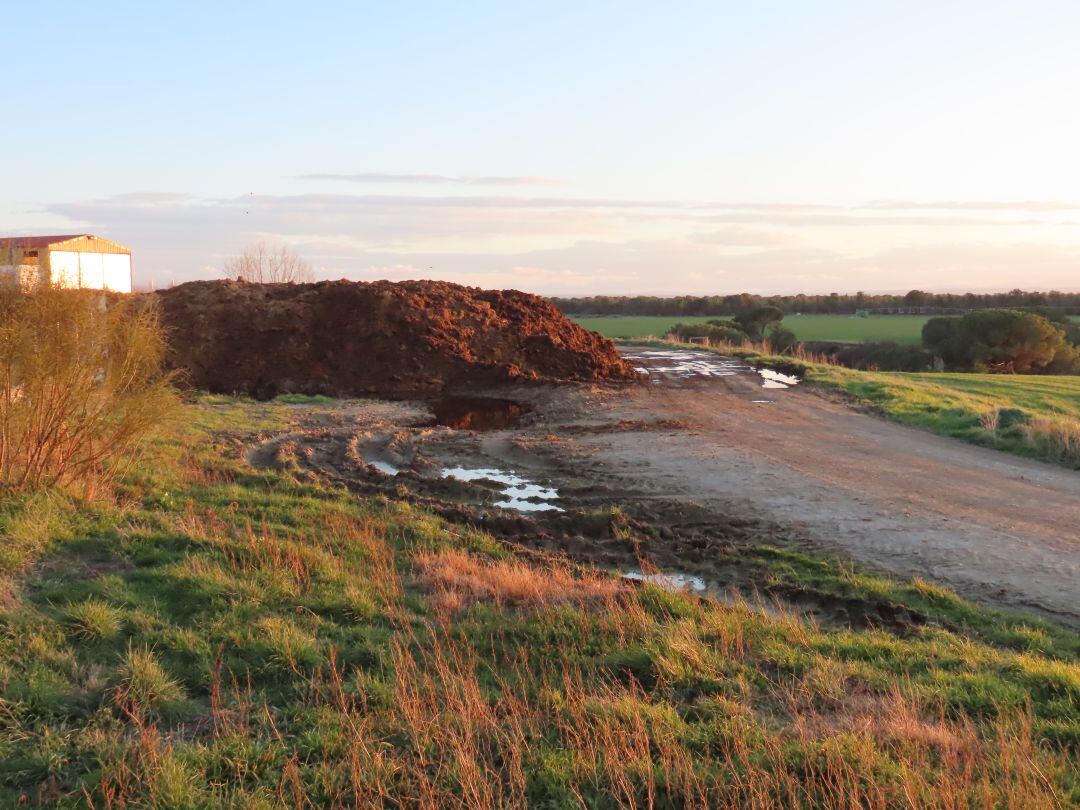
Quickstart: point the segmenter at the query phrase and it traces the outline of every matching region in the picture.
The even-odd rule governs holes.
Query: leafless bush
[[[257,242],[248,246],[240,255],[226,261],[222,272],[229,278],[255,283],[301,283],[313,281],[314,275],[310,265],[284,245],[275,248],[264,242]]]
[[[136,459],[153,429],[161,424],[174,401],[170,375],[162,372],[165,343],[155,307],[150,303],[127,299],[108,303],[100,293],[42,287],[26,295],[10,284],[0,287],[0,493],[78,484],[87,493],[110,481]]]

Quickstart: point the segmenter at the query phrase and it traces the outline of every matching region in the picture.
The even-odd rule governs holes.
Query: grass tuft
[[[115,607],[97,598],[90,598],[81,602],[70,605],[63,611],[71,633],[74,637],[86,640],[109,640],[119,636],[123,629],[124,613]]]
[[[129,646],[117,670],[116,703],[124,710],[138,715],[150,714],[160,716],[168,715],[176,710],[185,698],[183,687],[171,677],[150,649]]]

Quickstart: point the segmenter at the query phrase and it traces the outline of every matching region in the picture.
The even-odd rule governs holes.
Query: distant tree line
[[[786,354],[801,348],[815,354],[825,355],[838,364],[857,369],[913,372],[930,370],[968,372],[1058,374],[1080,374],[1080,323],[1074,322],[1058,307],[997,308],[972,310],[960,316],[932,317],[923,326],[920,346],[900,345],[892,341],[853,343],[801,343],[783,323],[784,314],[780,308],[767,304],[738,310],[731,319],[710,319],[704,322],[678,322],[669,329],[668,336],[683,342],[696,342],[699,338],[711,344],[767,343],[770,351]]]
[[[555,306],[568,315],[614,315],[709,316],[728,315],[764,306],[774,306],[786,315],[798,313],[817,314],[851,314],[858,310],[886,308],[938,308],[942,310],[966,310],[1032,308],[1053,308],[1069,314],[1080,314],[1080,293],[1026,291],[1015,289],[1009,292],[984,294],[976,293],[935,293],[913,290],[905,294],[868,294],[861,292],[850,294],[759,296],[746,293],[729,295],[660,297],[654,296],[595,296],[572,298],[554,297],[550,299]]]

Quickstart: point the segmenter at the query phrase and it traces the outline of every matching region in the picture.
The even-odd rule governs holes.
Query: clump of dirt
[[[535,381],[616,381],[636,379],[637,374],[606,339],[575,324],[543,298],[516,291],[492,291],[433,281],[324,282],[309,284],[251,284],[234,281],[193,282],[156,293],[170,338],[170,365],[183,371],[192,386],[220,393],[246,393],[263,399],[287,392],[336,396],[377,395],[388,397],[426,395],[456,387]]]

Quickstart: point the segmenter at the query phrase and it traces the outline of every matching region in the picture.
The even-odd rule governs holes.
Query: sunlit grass
[[[601,571],[539,564],[477,531],[454,526],[415,506],[353,495],[246,466],[240,437],[284,429],[289,406],[217,399],[193,405],[189,427],[158,463],[132,477],[120,502],[97,506],[91,520],[66,505],[26,537],[0,616],[0,805],[126,807],[615,806],[1064,806],[1080,800],[1076,755],[1080,747],[1078,634],[1033,617],[985,610],[932,583],[888,579],[806,553],[757,546],[740,550],[740,564],[758,580],[846,598],[887,601],[928,617],[924,625],[893,631],[811,621],[779,605],[721,603],[617,581]],[[16,525],[33,502],[8,502],[5,525]]]

